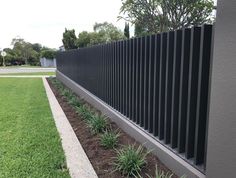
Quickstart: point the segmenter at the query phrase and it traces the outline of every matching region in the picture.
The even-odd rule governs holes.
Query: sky
[[[69,29],[75,29],[77,36],[82,30],[92,31],[95,22],[104,22],[106,21],[112,23],[123,31],[125,22],[122,20],[117,22],[117,17],[119,14],[119,10],[121,6],[121,0],[39,0],[1,0],[0,3],[0,48],[12,47],[10,45],[13,38],[20,37],[24,39],[25,41],[33,43],[38,43],[51,48],[57,48],[62,45],[62,35],[66,28]]]
[[[82,31],[92,31],[94,23],[97,22],[101,23],[106,21],[112,23],[123,31],[125,22],[123,20],[117,21],[117,17],[121,6],[121,0],[39,0],[1,0],[0,3],[0,49],[11,47],[11,42],[13,38],[19,37],[30,43],[39,43],[45,46],[58,49],[62,44],[62,35],[66,28],[69,29],[75,29],[77,36]]]

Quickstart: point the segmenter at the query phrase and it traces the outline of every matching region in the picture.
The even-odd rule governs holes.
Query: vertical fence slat
[[[189,88],[188,95],[189,93],[188,100],[187,126],[186,151],[186,157],[191,159],[194,155],[194,140],[195,136],[196,116],[196,112],[197,98],[197,94],[198,86],[197,88],[198,79],[199,61],[200,43],[201,31],[201,27],[194,27],[192,30],[192,42],[191,47],[190,66],[189,84]]]
[[[154,51],[155,49],[154,56],[154,69],[153,74],[154,72],[153,89],[153,124],[153,132],[154,136],[158,136],[159,118],[159,91],[160,87],[159,85],[160,79],[160,75],[159,71],[160,67],[160,56],[161,42],[161,38],[160,34],[156,34],[158,35],[155,35],[155,44]]]
[[[136,64],[135,62],[136,58],[135,53],[136,55],[135,51],[136,39],[131,39],[132,43],[132,62],[131,66],[132,70],[132,81],[131,96],[132,94],[131,101],[131,116],[133,121],[136,122],[135,109],[136,97],[135,99],[136,93],[136,87],[135,89],[136,83],[135,77],[136,71]]]
[[[205,144],[206,134],[207,110],[208,99],[209,89],[209,78],[210,66],[211,54],[212,32],[212,25],[204,25],[202,28],[201,45],[199,75],[198,92],[197,109],[197,113],[196,117],[197,119],[196,123],[195,144],[194,161],[196,165],[204,163],[205,155]]]
[[[150,36],[146,36],[145,38],[145,42],[144,57],[144,74],[143,78],[144,76],[143,88],[144,92],[143,90],[143,117],[144,129],[147,130],[148,130],[148,123],[150,118],[148,118],[148,111],[147,113],[148,107],[148,74],[150,69],[149,68],[149,51],[150,53],[149,48],[149,46]]]
[[[161,46],[160,61],[160,65],[159,72],[160,76],[159,81],[159,106],[158,111],[159,115],[158,132],[159,132],[158,135],[160,140],[164,139],[164,128],[165,110],[165,91],[166,93],[165,87],[166,69],[166,60],[167,42],[167,33],[163,33],[161,36]]]
[[[188,83],[189,69],[190,49],[191,33],[191,29],[183,29],[182,32],[182,42],[183,40],[182,47],[181,60],[180,79],[180,89],[179,98],[180,96],[179,105],[179,115],[178,134],[178,149],[179,153],[181,153],[185,152],[186,134],[186,129],[187,111],[188,91]]]
[[[173,72],[172,79],[173,77],[172,87],[173,85],[172,89],[171,114],[171,146],[172,148],[176,148],[177,147],[178,137],[178,123],[179,117],[178,119],[179,105],[179,99],[180,81],[180,73],[181,55],[182,36],[182,30],[179,30],[175,31],[174,55],[173,68]]]
[[[173,60],[174,42],[174,32],[172,31],[170,32],[168,32],[167,49],[167,55],[166,74],[166,78],[165,91],[166,89],[165,98],[165,130],[164,134],[165,142],[167,144],[171,143],[170,142],[171,122],[171,108],[172,90],[172,80],[173,74],[172,76],[173,70]]]
[[[132,58],[133,52],[132,54],[133,47],[132,49],[133,45],[133,39],[129,40],[129,54],[128,69],[128,102],[129,100],[128,105],[128,115],[127,113],[128,119],[129,117],[132,121],[133,120],[132,111],[132,92],[133,88],[132,85],[133,83],[132,78],[133,80],[132,75],[133,75],[132,66],[132,61],[133,63],[132,59],[134,58]]]
[[[139,92],[140,90],[139,107],[139,113],[140,111],[139,116],[140,126],[142,127],[144,126],[143,109],[144,108],[143,105],[144,104],[143,101],[144,91],[143,86],[144,88],[143,84],[144,80],[144,63],[145,47],[145,37],[142,37],[140,40],[140,68],[140,87]]]
[[[140,54],[141,50],[136,50],[136,78],[135,76],[136,84],[136,94],[135,99],[136,97],[135,113],[135,119],[137,124],[140,124],[140,119],[139,115],[140,115],[139,105],[140,99],[139,101],[140,91],[140,62],[141,56]],[[140,49],[140,38],[137,38],[136,43],[136,48],[139,49]]]

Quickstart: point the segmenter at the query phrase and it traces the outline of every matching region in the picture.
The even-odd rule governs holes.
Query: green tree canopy
[[[131,23],[135,25],[135,35],[140,36],[146,34],[157,33],[165,31],[178,29],[184,27],[189,27],[195,25],[200,25],[204,23],[212,23],[212,12],[214,8],[214,4],[212,0],[143,0],[145,1],[139,0],[122,0],[122,5],[120,11],[121,16],[117,18],[122,18]]]
[[[31,44],[31,43],[25,41],[24,39],[18,37],[13,39],[11,43],[13,47],[12,49],[10,48],[5,48],[4,50],[7,54],[5,58],[4,58],[7,65],[18,65],[23,64],[38,65],[40,64],[40,60],[39,60],[41,52],[43,55],[48,57],[50,58],[55,56],[55,50],[45,47],[42,47],[42,45],[38,43]],[[2,59],[0,59],[0,63],[2,66]]]
[[[112,24],[110,23],[105,22],[103,23],[95,23],[93,32],[82,31],[79,35],[76,43],[79,48],[85,47],[93,45],[105,43],[122,39],[126,38],[125,37],[121,30],[120,30]]]
[[[62,40],[64,47],[66,50],[75,49],[77,48],[76,43],[77,38],[75,34],[75,30],[74,29],[70,30],[65,29],[65,32],[63,34],[63,38]]]
[[[45,49],[47,50],[43,50],[40,52],[40,56],[48,59],[54,59],[56,55],[56,51],[51,49]]]

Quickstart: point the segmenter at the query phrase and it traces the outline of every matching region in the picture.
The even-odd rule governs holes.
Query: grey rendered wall
[[[206,174],[206,178],[216,178],[220,177],[231,178],[236,177],[236,0],[218,0],[216,25],[215,34],[214,52],[213,57],[211,93],[208,138],[208,144]]]
[[[205,175],[185,161],[185,160],[180,157],[162,144],[158,142],[145,132],[137,125],[133,123],[123,115],[115,110],[91,93],[76,83],[59,71],[57,69],[56,74],[57,79],[64,83],[68,87],[85,100],[98,109],[105,115],[114,121],[117,125],[143,145],[150,150],[154,150],[152,152],[157,155],[160,160],[170,169],[176,174],[180,176],[185,175],[189,178],[205,178]]]

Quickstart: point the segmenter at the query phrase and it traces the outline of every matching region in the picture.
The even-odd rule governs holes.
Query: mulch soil
[[[67,117],[75,133],[87,155],[97,174],[99,178],[121,178],[126,176],[117,171],[114,171],[114,162],[116,155],[116,151],[112,149],[105,149],[101,146],[99,142],[100,138],[99,135],[92,135],[84,120],[78,115],[73,107],[69,105],[65,97],[60,94],[58,90],[54,87],[52,83],[48,80],[50,86],[59,103]],[[148,178],[147,174],[148,175],[153,177],[155,174],[156,166],[159,170],[163,170],[165,172],[171,172],[156,156],[151,153],[149,153],[146,159],[147,163],[146,166],[142,169],[141,176],[144,178]],[[141,145],[137,141],[122,130],[113,122],[109,120],[109,123],[113,131],[119,130],[120,134],[119,140],[119,144],[116,149],[121,149],[124,145],[135,144],[136,146]],[[87,106],[93,107],[84,101],[83,101]],[[173,175],[172,178],[179,178],[175,175]],[[91,108],[94,110],[96,108]]]

